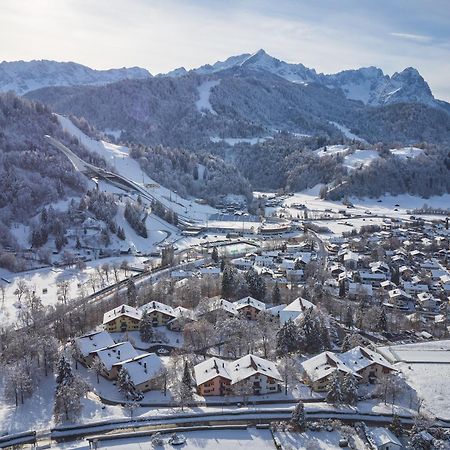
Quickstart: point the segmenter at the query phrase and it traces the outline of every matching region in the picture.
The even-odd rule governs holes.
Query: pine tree
[[[69,385],[72,381],[74,376],[73,375],[71,365],[63,353],[57,362],[56,371],[56,381],[57,385]]]
[[[351,307],[349,305],[346,309],[345,314],[344,323],[348,328],[352,328],[353,326],[353,312]]]
[[[328,392],[326,398],[326,402],[334,404],[343,404],[343,397],[341,385],[341,379],[339,375],[339,371],[335,370],[332,375],[328,388]]]
[[[398,437],[400,437],[403,433],[403,428],[400,417],[396,414],[395,413],[392,417],[392,421],[390,425],[389,426],[389,430],[393,433]]]
[[[281,302],[281,295],[279,287],[278,282],[276,282],[273,288],[272,295],[272,304],[275,305],[279,305]]]
[[[347,373],[344,377],[342,384],[342,394],[344,402],[350,405],[356,405],[358,398],[358,384],[355,376],[351,373]]]
[[[153,340],[154,336],[154,331],[151,318],[147,311],[144,311],[142,318],[139,325],[140,337],[143,342],[150,342]]]
[[[224,257],[223,259],[222,257],[220,267],[220,271],[223,272],[225,268],[226,264]]]
[[[127,284],[127,296],[128,304],[131,306],[135,306],[137,301],[137,291],[136,286],[133,280],[129,280]]]
[[[299,343],[299,332],[298,328],[293,321],[289,319],[282,327],[277,334],[277,353],[282,356],[286,355],[290,353],[298,351]]]
[[[219,256],[217,247],[214,247],[212,251],[211,257],[214,263],[217,263],[219,260]]]
[[[231,298],[232,295],[234,291],[235,273],[235,269],[232,267],[227,265],[224,269],[222,277],[222,296],[226,299]]]
[[[306,427],[306,420],[304,407],[304,403],[300,400],[299,401],[296,405],[293,411],[291,419],[291,423],[301,432],[305,431]]]
[[[124,396],[126,400],[137,401],[141,400],[143,397],[142,393],[137,390],[131,378],[127,369],[122,367],[118,373],[117,382],[118,389]]]
[[[347,334],[344,339],[342,345],[341,350],[342,352],[346,352],[351,349],[358,346],[362,346],[364,345],[363,338],[357,333],[353,333],[351,334]]]
[[[265,297],[266,287],[265,282],[262,276],[257,273],[252,267],[246,272],[245,277],[249,290],[250,295],[256,299],[263,301]]]
[[[183,374],[182,381],[186,386],[191,387],[192,385],[192,379],[191,374],[189,368],[188,361],[185,361]]]
[[[382,308],[381,307],[380,312],[375,325],[375,329],[378,331],[387,331],[387,317],[386,312],[384,308]]]
[[[345,284],[344,280],[343,280],[339,282],[339,297],[341,298],[345,297],[346,290],[345,289]]]

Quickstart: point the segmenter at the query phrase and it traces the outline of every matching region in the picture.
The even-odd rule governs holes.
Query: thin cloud
[[[415,34],[405,33],[392,32],[388,34],[392,35],[391,36],[406,40],[412,41],[420,43],[429,43],[433,40],[431,36]]]

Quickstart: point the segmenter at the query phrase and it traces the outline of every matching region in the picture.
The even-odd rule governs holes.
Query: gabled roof
[[[248,296],[247,296],[233,303],[238,311],[239,310],[247,306],[251,306],[260,311],[265,310],[266,308],[266,304],[252,297]]]
[[[231,376],[228,371],[228,363],[221,359],[220,358],[212,357],[194,366],[194,370],[195,378],[197,385],[199,385],[209,381],[219,376],[231,381]]]
[[[379,364],[391,370],[396,370],[383,356],[365,347],[358,346],[342,354],[336,354],[332,352],[324,352],[309,359],[303,362],[302,365],[309,378],[312,382],[320,380],[327,377],[335,371],[338,370],[344,373],[352,373],[355,377],[360,377],[358,372],[367,367],[373,364]]]
[[[239,313],[238,312],[235,305],[225,299],[214,299],[209,305],[209,311],[212,311],[223,310],[233,315],[237,315]]]
[[[308,377],[312,382],[318,381],[323,379],[327,377],[337,370],[338,370],[344,373],[353,373],[353,371],[341,363],[337,355],[332,352],[323,352],[303,362],[302,361],[302,366]]]
[[[378,364],[389,369],[396,370],[384,357],[377,353],[365,347],[358,346],[344,353],[337,356],[342,363],[353,371],[357,372],[373,364]]]
[[[143,314],[135,308],[128,305],[123,304],[105,313],[103,319],[103,325],[117,318],[122,316],[126,316],[138,320],[140,320]]]
[[[75,339],[75,343],[83,357],[87,356],[94,351],[106,347],[111,346],[115,344],[110,334],[105,331],[101,331],[99,332],[91,333]]]
[[[275,363],[259,357],[250,354],[233,361],[225,361],[219,358],[213,357],[196,365],[194,368],[195,377],[197,385],[207,382],[219,376],[229,380],[231,385],[244,380],[256,374],[261,374],[282,382],[282,379]]]
[[[117,363],[137,357],[138,355],[137,351],[134,348],[129,342],[124,342],[116,344],[91,352],[91,353],[96,354],[107,370],[111,370],[112,366]]]
[[[172,307],[156,301],[152,301],[139,308],[143,311],[146,311],[147,313],[158,312],[170,316],[175,317],[176,315]]]
[[[378,447],[388,444],[394,444],[398,446],[402,447],[401,443],[398,439],[391,431],[387,429],[382,427],[371,429],[370,433],[375,444]]]
[[[246,379],[255,374],[262,374],[282,382],[281,376],[277,368],[275,363],[251,354],[250,354],[229,363],[229,372],[232,378],[231,385]]]
[[[158,375],[163,366],[162,362],[160,357],[154,353],[146,353],[114,364],[114,366],[119,366],[127,369],[131,379],[135,385],[138,385],[154,378]]]

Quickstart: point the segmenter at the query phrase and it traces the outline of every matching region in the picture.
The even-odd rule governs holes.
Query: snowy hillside
[[[95,85],[102,85],[117,81],[124,79],[143,79],[151,77],[150,73],[146,70],[139,67],[103,70],[95,70],[77,63],[71,62],[60,62],[44,60],[35,60],[27,62],[25,61],[3,62],[0,63],[0,92],[13,91],[20,95],[30,91],[49,86]]]
[[[137,161],[129,156],[129,149],[124,146],[120,146],[103,141],[97,141],[87,136],[80,130],[66,117],[58,115],[58,119],[63,129],[76,138],[89,150],[102,156],[114,169],[119,174],[136,183],[146,190],[163,204],[181,216],[186,216],[192,219],[203,221],[207,219],[209,215],[219,212],[208,205],[201,205],[192,200],[187,200],[181,197],[176,193],[158,184],[144,172],[142,170]]]

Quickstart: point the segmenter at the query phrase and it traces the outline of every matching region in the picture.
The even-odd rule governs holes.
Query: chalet
[[[304,382],[310,386],[312,390],[319,391],[326,391],[332,376],[336,370],[342,377],[349,373],[353,374],[359,383],[374,383],[383,375],[393,372],[395,369],[386,359],[379,354],[365,347],[356,347],[342,354],[337,354],[327,351],[313,357],[303,362],[302,365],[304,373]]]
[[[412,297],[404,291],[400,289],[393,289],[395,290],[391,290],[388,292],[389,300],[389,304],[392,306],[402,309],[408,309],[410,306],[412,301]]]
[[[174,311],[172,307],[156,301],[152,301],[141,307],[141,310],[146,312],[150,317],[152,322],[152,326],[155,327],[167,325],[170,321],[176,317],[176,313]]]
[[[194,371],[198,394],[204,396],[222,396],[230,392],[231,376],[228,371],[228,363],[219,358],[213,357],[198,364],[194,367]]]
[[[403,287],[404,291],[408,294],[413,295],[420,293],[428,292],[429,288],[427,284],[420,283],[414,282],[403,282]]]
[[[167,322],[167,326],[170,330],[175,331],[181,331],[186,323],[190,323],[197,320],[195,314],[192,310],[180,306],[173,309],[175,317]]]
[[[114,364],[112,372],[113,372],[115,377],[122,368],[126,369],[137,390],[141,392],[145,392],[154,389],[159,389],[161,385],[161,381],[163,366],[162,362],[159,356],[154,353],[145,353],[134,357]]]
[[[137,330],[139,329],[139,325],[142,315],[142,313],[135,308],[124,304],[120,306],[109,311],[104,314],[103,321],[103,326],[106,331],[111,332],[121,332]]]
[[[376,273],[369,271],[361,271],[363,270],[359,271],[359,275],[362,283],[367,284],[371,283],[370,284],[374,287],[379,287],[381,282],[387,280],[388,278],[386,274],[387,273],[381,272],[383,273]]]
[[[109,379],[116,379],[118,370],[115,364],[137,357],[138,353],[129,342],[123,342],[96,350],[92,351],[92,361],[96,358],[102,363],[102,375]]]
[[[280,383],[282,379],[276,366],[274,363],[259,357],[252,355],[247,355],[234,361],[227,361],[214,357],[200,363],[194,367],[194,371],[197,388],[198,393],[203,396],[222,395],[234,392],[238,392],[243,383],[248,383],[252,394],[256,395],[279,392],[281,388]]]
[[[93,353],[96,350],[104,348],[110,346],[114,345],[115,343],[109,333],[105,331],[100,331],[85,335],[75,339],[74,343],[76,350],[76,356],[79,361],[88,367],[92,363]]]
[[[280,322],[282,326],[285,323],[289,320],[293,320],[294,321],[299,320],[303,317],[304,313],[308,310],[315,309],[315,305],[303,298],[299,297],[292,302],[279,312]]]
[[[422,309],[426,311],[434,311],[438,308],[440,304],[440,300],[435,298],[434,297],[433,295],[427,292],[424,292],[417,294],[417,303],[420,307]]]
[[[245,317],[249,320],[256,320],[257,316],[260,311],[264,311],[266,308],[265,303],[264,303],[252,297],[248,296],[234,302],[235,307],[239,314],[243,315]]]
[[[214,298],[207,306],[207,311],[202,311],[198,313],[198,316],[216,316],[222,314],[228,317],[235,317],[239,314],[234,303],[230,302],[225,299],[218,298]]]

